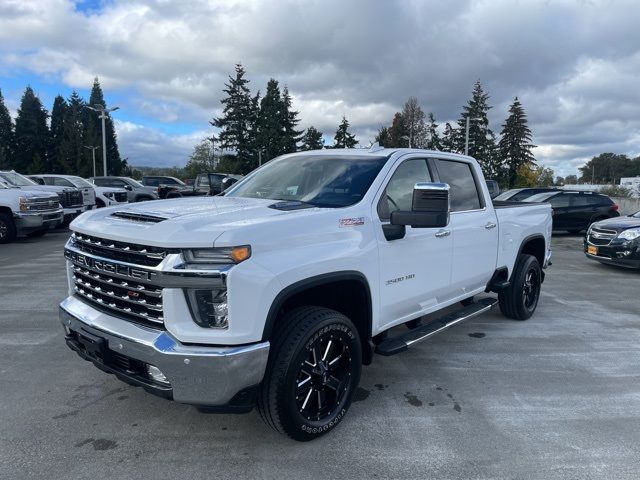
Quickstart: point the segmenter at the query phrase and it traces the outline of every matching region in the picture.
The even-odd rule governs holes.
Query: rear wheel
[[[0,244],[9,243],[16,239],[16,230],[15,225],[12,218],[8,215],[0,212]]]
[[[536,309],[540,294],[542,273],[537,258],[531,255],[521,254],[517,259],[509,287],[499,292],[499,306],[501,311],[506,317],[518,320],[525,320],[531,317]]]
[[[330,431],[338,425],[348,410],[360,377],[362,360],[361,345],[357,330],[351,321],[340,313],[326,308],[309,306],[294,309],[283,317],[274,333],[272,347],[266,373],[258,397],[258,410],[263,420],[276,431],[283,433],[298,441],[312,440]]]

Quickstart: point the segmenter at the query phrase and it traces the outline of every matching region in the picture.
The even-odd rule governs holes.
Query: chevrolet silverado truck
[[[57,226],[63,220],[63,210],[59,203],[59,197],[54,193],[23,190],[0,180],[0,244],[12,242],[19,235],[23,234],[34,237],[44,235],[48,230],[50,226]]]
[[[373,147],[369,150],[337,149],[295,153],[274,159],[248,175],[220,196],[181,198],[86,212],[71,224],[72,235],[65,247],[69,294],[58,310],[68,346],[98,368],[151,393],[214,412],[246,412],[256,406],[265,423],[299,441],[311,440],[335,428],[347,413],[363,367],[372,363],[375,355],[396,355],[457,323],[487,311],[497,303],[505,316],[522,321],[534,314],[551,252],[551,207],[547,204],[492,203],[479,164],[468,156],[432,151]],[[427,313],[438,320],[421,322]]]

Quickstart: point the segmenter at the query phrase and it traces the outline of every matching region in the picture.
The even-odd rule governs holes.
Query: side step
[[[497,304],[497,299],[491,298],[483,298],[478,301],[427,324],[419,326],[400,335],[386,339],[376,346],[376,353],[386,356],[393,355],[407,350],[409,346],[426,339],[458,323],[483,313],[489,310]]]

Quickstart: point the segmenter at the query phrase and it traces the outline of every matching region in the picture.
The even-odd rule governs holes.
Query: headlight
[[[625,240],[633,240],[639,237],[640,237],[640,228],[631,228],[633,229],[628,229],[621,232],[618,236],[618,238]]]
[[[186,289],[186,292],[194,321],[200,326],[206,328],[213,328],[224,329],[228,328],[227,290]]]
[[[25,212],[28,211],[29,208],[27,199],[24,197],[20,196],[18,200],[19,202],[19,209],[21,212]]]
[[[183,251],[183,257],[188,267],[197,269],[206,266],[210,266],[224,264],[236,264],[248,259],[251,255],[251,248],[248,244],[243,246],[200,249],[191,249]]]

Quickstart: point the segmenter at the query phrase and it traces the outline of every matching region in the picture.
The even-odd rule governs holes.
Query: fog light
[[[149,378],[157,382],[162,383],[169,384],[169,383],[165,375],[162,373],[160,369],[153,365],[147,364],[146,367],[147,374]]]

